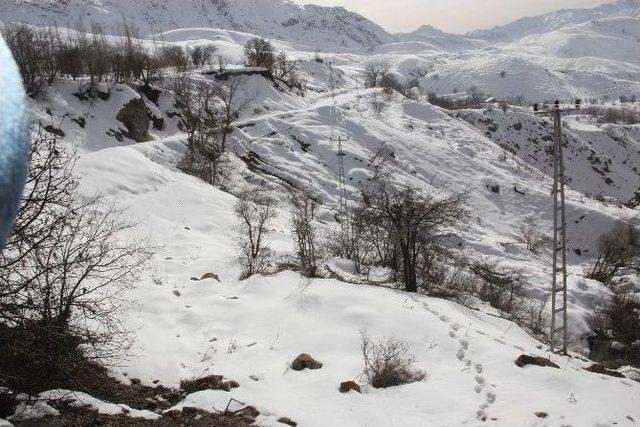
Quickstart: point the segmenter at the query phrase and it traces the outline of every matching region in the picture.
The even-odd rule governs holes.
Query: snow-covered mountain
[[[447,33],[430,25],[425,25],[412,32],[408,33],[399,33],[394,35],[395,39],[400,42],[420,41],[429,43],[443,50],[452,52],[480,48],[488,46],[486,41],[455,34]]]
[[[640,13],[640,0],[617,0],[617,1],[593,8],[577,9],[565,9],[534,17],[526,17],[502,26],[497,26],[491,29],[471,31],[465,35],[471,38],[480,38],[485,40],[502,42],[516,40],[526,36],[556,30],[563,27],[582,23],[593,20],[621,16],[631,17]]]
[[[359,15],[339,7],[331,8],[312,5],[302,6],[289,0],[73,0],[3,0],[0,4],[0,20],[7,22],[21,22],[40,26],[56,24],[63,27],[74,28],[82,21],[86,27],[94,22],[104,25],[107,32],[116,33],[125,20],[139,28],[141,35],[149,35],[172,29],[200,27],[225,29],[257,34],[264,37],[275,38],[306,45],[314,49],[322,50],[328,48],[360,48],[381,44],[389,38],[389,34],[379,26]]]

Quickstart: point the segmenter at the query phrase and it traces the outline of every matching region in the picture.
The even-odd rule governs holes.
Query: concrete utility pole
[[[534,113],[537,115],[552,116],[554,121],[554,182],[553,186],[554,210],[553,250],[551,300],[551,328],[549,337],[551,351],[567,354],[568,340],[567,305],[567,228],[565,202],[565,176],[562,137],[562,113],[580,110],[581,101],[576,99],[575,106],[568,108],[561,108],[560,103],[557,99],[550,110],[539,111],[539,104],[534,104]]]

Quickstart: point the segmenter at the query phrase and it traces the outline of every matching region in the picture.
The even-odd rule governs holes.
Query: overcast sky
[[[448,32],[463,33],[469,30],[492,27],[498,25],[505,24],[522,17],[542,14],[547,12],[564,8],[587,8],[610,2],[613,0],[295,0],[301,3],[309,3],[330,6],[342,6],[348,9],[362,14],[391,32],[410,32],[425,24],[429,24]]]

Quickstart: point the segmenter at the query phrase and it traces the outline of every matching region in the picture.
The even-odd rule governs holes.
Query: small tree
[[[254,193],[239,198],[235,206],[235,214],[239,221],[238,231],[238,248],[240,253],[239,257],[244,269],[241,277],[244,279],[256,274],[263,273],[268,265],[269,260],[271,253],[267,239],[270,233],[269,224],[277,215],[274,201]]]
[[[259,67],[267,69],[271,73],[273,70],[275,62],[275,58],[274,47],[268,40],[260,38],[252,38],[245,44],[244,51],[248,66],[253,67]]]
[[[374,61],[366,64],[364,71],[364,84],[366,88],[380,87],[383,80],[389,73],[390,69],[390,64],[383,62],[378,62]]]
[[[220,123],[221,129],[221,149],[224,153],[227,148],[227,142],[228,136],[232,131],[232,123],[239,118],[243,110],[253,102],[255,95],[250,94],[246,89],[245,81],[241,78],[233,78],[228,80],[228,84],[216,87],[216,94],[222,104],[221,107]]]
[[[201,67],[211,63],[215,54],[217,50],[216,46],[209,44],[210,45],[197,46],[190,50],[190,54],[192,62],[196,67]]]
[[[293,208],[292,215],[291,228],[295,241],[297,252],[297,256],[301,266],[303,274],[308,277],[315,277],[317,272],[318,266],[319,256],[317,244],[317,235],[315,223],[317,211],[317,202],[311,198],[309,194],[305,194],[295,196],[292,201]]]
[[[463,193],[443,198],[437,198],[431,194],[422,194],[411,188],[399,189],[381,180],[374,188],[363,192],[362,208],[366,210],[369,217],[380,225],[387,231],[389,239],[393,242],[395,252],[399,255],[403,282],[407,291],[415,293],[418,289],[418,265],[421,255],[426,251],[433,251],[442,245],[442,241],[438,233],[444,228],[456,225],[466,217],[467,212],[465,208],[466,197]]]
[[[165,46],[158,49],[158,56],[162,67],[174,67],[177,72],[183,72],[187,70],[189,66],[189,60],[183,48],[179,46]]]

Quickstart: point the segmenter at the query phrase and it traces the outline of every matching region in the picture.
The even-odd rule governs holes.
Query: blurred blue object
[[[0,249],[3,247],[19,208],[26,175],[29,156],[29,136],[26,98],[19,72],[10,51],[0,36]]]

